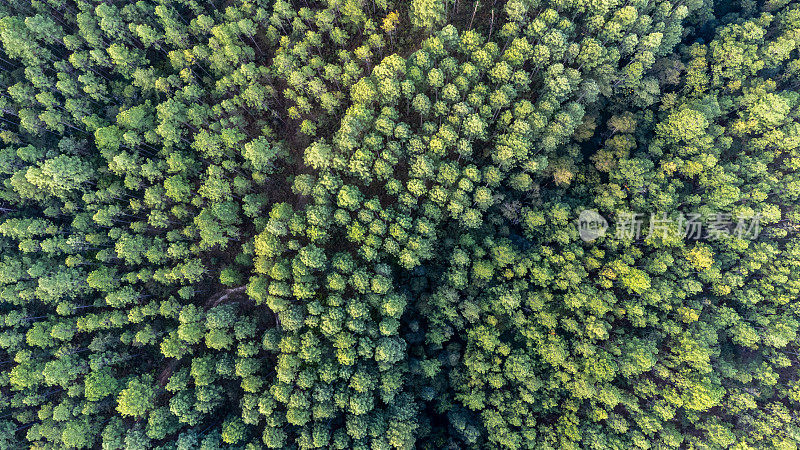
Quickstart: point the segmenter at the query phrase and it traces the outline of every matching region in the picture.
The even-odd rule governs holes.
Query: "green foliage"
[[[409,15],[413,26],[430,30],[436,26],[441,25],[445,20],[445,0],[411,0],[409,8]]]
[[[794,448],[800,440],[793,416],[800,405],[797,357],[799,276],[800,125],[798,42],[800,7],[794,2],[603,2],[516,0],[495,3],[434,0],[204,2],[7,1],[0,8],[0,351],[6,376],[0,377],[0,448],[348,448]],[[609,220],[605,234],[586,240],[577,218],[588,209]],[[624,219],[640,219],[641,236],[625,230]],[[697,234],[676,226],[703,223]]]
[[[117,401],[117,411],[124,416],[143,417],[152,406],[153,397],[155,393],[152,384],[152,380],[146,377],[143,380],[135,379],[128,382],[126,387],[120,392]]]

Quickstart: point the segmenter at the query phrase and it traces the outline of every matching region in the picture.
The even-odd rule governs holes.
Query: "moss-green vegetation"
[[[800,4],[792,1],[632,0],[362,0],[106,1],[18,0],[0,7],[0,448],[204,449],[233,448],[347,449],[794,448],[800,443],[797,412],[800,408],[800,214],[796,211],[800,194]],[[578,217],[608,218],[609,229],[587,238]],[[700,232],[673,233],[681,220],[704,226]],[[625,217],[641,218],[641,234],[625,227]]]

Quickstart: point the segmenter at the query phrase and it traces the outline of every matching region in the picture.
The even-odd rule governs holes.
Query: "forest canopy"
[[[800,438],[800,2],[787,0],[139,0],[10,0],[0,4],[0,442],[0,449],[486,449],[797,449]]]

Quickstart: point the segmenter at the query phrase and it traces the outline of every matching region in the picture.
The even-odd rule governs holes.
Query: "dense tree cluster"
[[[634,0],[375,0],[95,1],[17,0],[0,5],[0,440],[0,448],[204,449],[619,448],[796,448],[800,441],[800,210],[800,3],[792,1]],[[588,210],[607,218],[611,226],[594,240],[583,237],[578,218]]]

